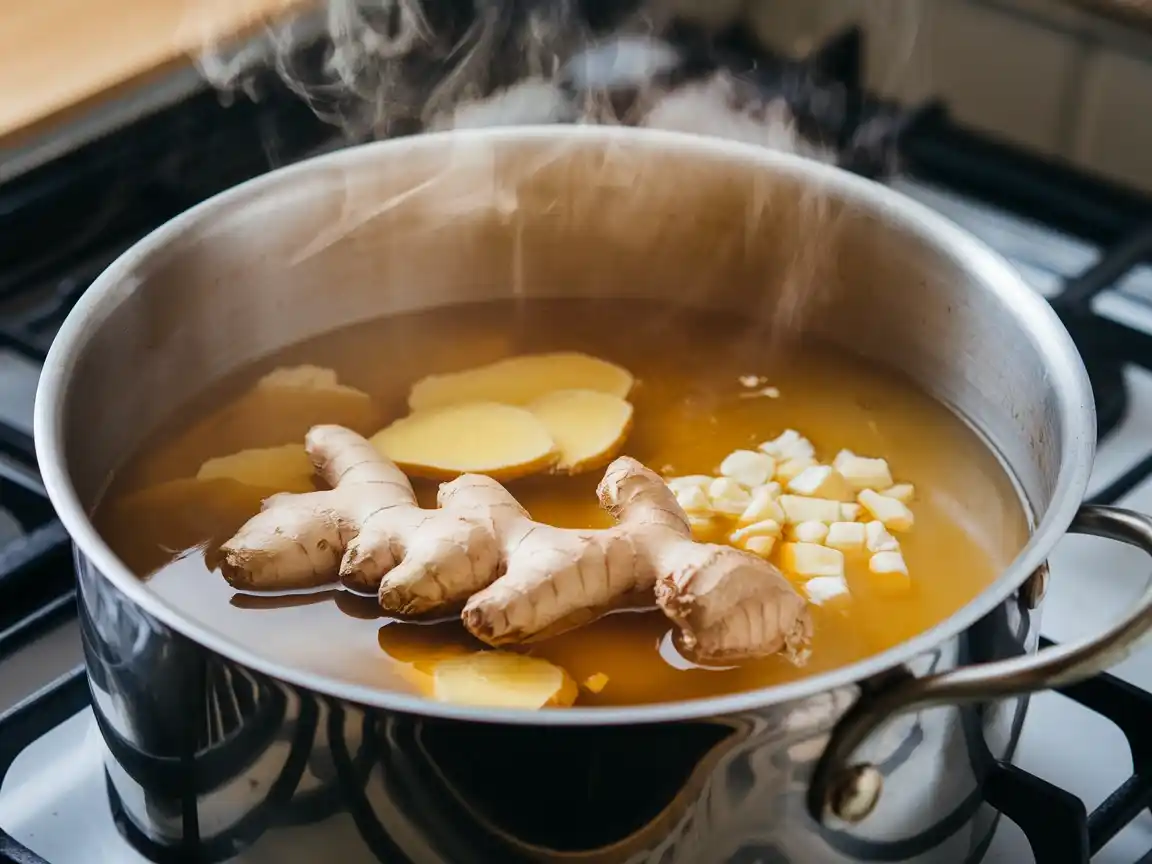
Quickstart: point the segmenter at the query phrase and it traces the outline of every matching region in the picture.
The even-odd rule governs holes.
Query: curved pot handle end
[[[828,824],[833,817],[849,823],[859,823],[876,807],[882,792],[882,776],[873,765],[852,763],[854,753],[870,736],[894,716],[933,707],[990,701],[1050,689],[1086,679],[1119,662],[1152,628],[1152,584],[1126,616],[1106,631],[1092,638],[1051,648],[1007,660],[980,664],[918,678],[902,674],[865,691],[834,727],[825,750],[815,766],[808,790],[807,804],[810,815],[820,824]],[[1152,555],[1152,518],[1131,510],[1084,504],[1068,529],[1072,532],[1107,538],[1133,545]]]

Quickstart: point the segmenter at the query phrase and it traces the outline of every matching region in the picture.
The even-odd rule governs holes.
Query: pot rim
[[[339,150],[266,173],[215,195],[160,226],[121,255],[89,287],[66,318],[47,355],[36,394],[34,426],[36,453],[47,494],[78,551],[133,604],[197,644],[255,671],[311,691],[361,705],[431,717],[477,722],[554,727],[654,723],[701,719],[752,711],[852,685],[906,662],[963,631],[1004,601],[1044,560],[1070,524],[1088,484],[1095,446],[1095,405],[1086,370],[1071,337],[1051,307],[1004,258],[944,216],[883,185],[829,165],[755,145],[701,135],[628,127],[547,125],[456,130],[374,142]],[[625,707],[579,708],[539,712],[454,705],[332,678],[281,664],[232,641],[226,634],[190,620],[129,571],[98,534],[76,495],[64,458],[64,406],[72,374],[84,346],[114,306],[125,299],[140,284],[131,277],[138,262],[220,208],[253,193],[293,181],[297,175],[361,159],[401,158],[407,149],[523,140],[635,144],[736,160],[810,178],[912,230],[957,259],[1018,312],[1048,363],[1059,415],[1066,430],[1060,454],[1060,467],[1050,507],[1022,550],[996,580],[969,603],[931,629],[862,661],[781,685],[703,699]]]

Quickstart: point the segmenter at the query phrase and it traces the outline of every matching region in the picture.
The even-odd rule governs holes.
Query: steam
[[[529,124],[623,124],[711,135],[830,162],[838,160],[837,148],[804,135],[793,107],[797,102],[819,115],[844,111],[827,85],[787,76],[765,88],[764,70],[733,70],[718,59],[708,37],[742,22],[753,29],[763,26],[752,18],[767,4],[786,0],[330,0],[317,12],[269,24],[241,46],[223,44],[206,33],[200,67],[208,82],[222,91],[246,91],[257,97],[255,81],[270,69],[323,120],[340,130],[348,143],[423,131]],[[516,177],[500,176],[490,153],[458,152],[444,169],[385,201],[346,183],[341,210],[297,255],[295,264],[307,260],[374,218],[426,199],[430,218],[497,215],[522,236],[518,187],[541,166],[516,166]],[[799,331],[808,312],[818,307],[837,220],[818,188],[793,207],[796,237],[783,238],[793,254],[770,316],[773,342]],[[756,229],[774,203],[771,189],[755,190],[748,206],[745,236],[732,242],[746,247],[763,234]],[[657,242],[662,226],[651,224],[645,232],[648,241]],[[627,232],[628,207],[622,198],[620,222]],[[520,262],[512,262],[514,279],[522,273]],[[902,0],[882,0],[879,6],[898,5]],[[910,38],[901,39],[901,50],[910,50]],[[546,154],[549,164],[565,154]]]

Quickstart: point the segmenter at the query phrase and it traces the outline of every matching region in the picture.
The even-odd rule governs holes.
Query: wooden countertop
[[[53,124],[67,120],[168,71],[191,65],[190,58],[222,40],[252,32],[260,24],[306,5],[310,0],[0,0],[0,143],[9,144],[50,129]]]

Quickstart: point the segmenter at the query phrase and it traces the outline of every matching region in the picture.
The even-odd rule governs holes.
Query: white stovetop
[[[43,738],[18,759],[0,791],[0,826],[54,864],[145,864],[118,836],[110,816],[91,716],[86,711]],[[1109,722],[1054,694],[1042,694],[1034,699],[1024,729],[1017,762],[1025,769],[1078,795],[1091,811],[1131,773],[1131,759],[1124,737]],[[1092,635],[1118,617],[1147,586],[1152,563],[1139,551],[1095,538],[1069,537],[1061,541],[1050,559],[1052,578],[1043,618],[1043,633],[1058,642]],[[900,188],[941,210],[1007,254],[1043,294],[1056,289],[1059,275],[1072,275],[1092,263],[1096,251],[910,183],[899,183]],[[1093,475],[1093,488],[1101,488],[1152,451],[1152,374],[1132,368],[1126,372],[1132,402],[1123,426],[1100,447]],[[75,624],[67,624],[5,663],[0,685],[0,711],[81,661]],[[1132,299],[1139,295],[1152,296],[1152,273],[1142,272],[1096,304],[1099,311],[1152,331],[1152,315]],[[1094,859],[1094,864],[1133,864],[1152,849],[1152,815],[1145,811]],[[986,860],[998,864],[1029,864],[1033,859],[1019,829],[1005,821]],[[1152,689],[1152,648],[1145,648],[1112,671],[1143,689]],[[1152,479],[1118,503],[1152,513]],[[0,381],[8,372],[0,365]]]

